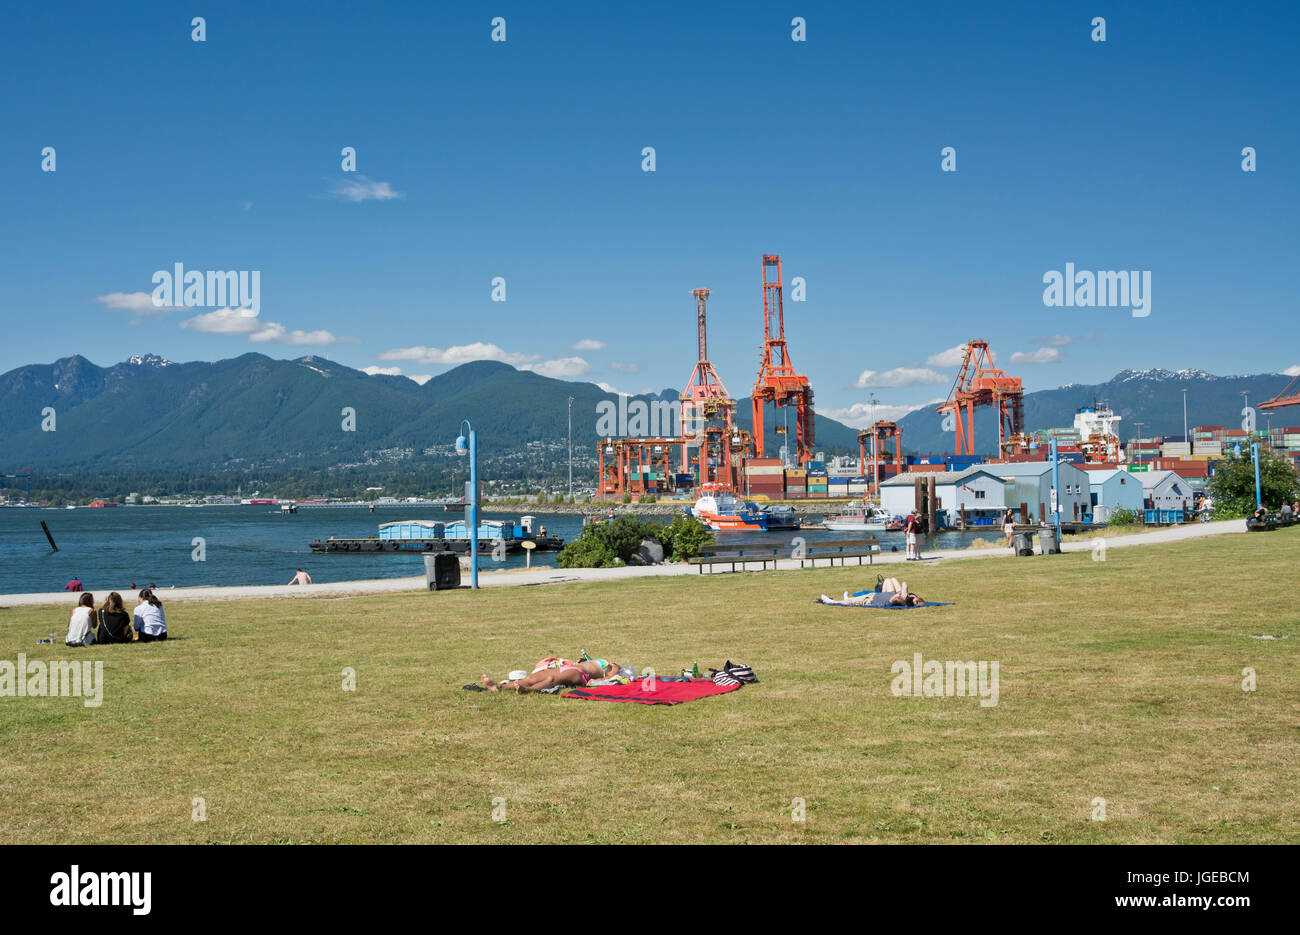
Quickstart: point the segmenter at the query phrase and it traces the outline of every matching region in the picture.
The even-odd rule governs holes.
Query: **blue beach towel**
[[[871,609],[887,609],[891,610],[906,609],[916,609],[920,607],[949,606],[955,606],[955,602],[936,602],[928,601],[921,605],[908,606],[906,605],[890,605],[883,607],[873,607],[869,605],[853,604],[840,601],[832,601],[829,604],[818,599],[813,603],[824,606],[849,607]]]

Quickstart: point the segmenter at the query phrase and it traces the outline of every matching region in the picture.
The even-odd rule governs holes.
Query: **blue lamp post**
[[[1262,505],[1262,494],[1260,482],[1259,447],[1258,443],[1253,443],[1251,447],[1254,464],[1254,474],[1256,494],[1256,499],[1257,511]]]
[[[1057,444],[1057,439],[1054,437],[1050,439],[1049,452],[1052,463],[1052,507],[1054,514],[1055,539],[1059,548],[1061,538],[1059,464],[1059,456]]]
[[[468,439],[464,433],[456,438],[455,447],[458,456],[468,455],[470,460],[470,479],[468,487],[469,505],[469,525],[471,568],[471,589],[478,589],[478,560],[479,496],[477,476],[477,464],[476,433],[468,420],[463,420],[462,425],[468,432]]]

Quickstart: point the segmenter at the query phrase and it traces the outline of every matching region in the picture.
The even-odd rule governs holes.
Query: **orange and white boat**
[[[764,531],[767,527],[767,516],[752,504],[738,498],[730,487],[719,484],[706,484],[702,490],[702,494],[688,512],[715,531]]]

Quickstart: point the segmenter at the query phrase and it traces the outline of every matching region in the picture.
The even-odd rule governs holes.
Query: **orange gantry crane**
[[[1264,402],[1259,404],[1258,408],[1262,410],[1274,410],[1300,404],[1300,389],[1292,393],[1293,388],[1300,379],[1300,374],[1297,374],[1278,395]]]
[[[764,407],[769,401],[777,407],[790,406],[796,408],[796,448],[798,464],[811,460],[815,423],[812,389],[807,377],[794,371],[788,356],[784,329],[783,294],[780,256],[765,254],[762,258],[762,273],[764,328],[764,343],[757,377],[752,395],[753,417],[752,441],[755,457],[764,457]]]
[[[714,367],[708,359],[706,305],[710,289],[700,288],[691,291],[696,300],[698,335],[698,360],[679,399],[681,403],[681,465],[688,471],[690,462],[689,446],[699,446],[699,484],[722,482],[737,484],[743,458],[733,456],[732,438],[739,435],[734,425],[735,404]]]
[[[892,438],[894,445],[893,464],[902,464],[901,443],[902,428],[898,423],[890,421],[877,421],[867,428],[860,431],[858,437],[860,448],[860,458],[859,463],[865,471],[868,460],[868,441],[871,440],[870,451],[872,467],[872,496],[879,496],[879,486],[880,480],[879,469],[881,462],[889,460],[888,441]]]
[[[1002,457],[1022,452],[1029,443],[1023,428],[1023,386],[1021,380],[994,366],[987,341],[973,340],[963,346],[963,356],[958,375],[946,400],[936,411],[954,417],[955,453],[959,455],[974,455],[974,412],[977,406],[993,405],[997,407],[999,415],[999,432],[998,455]]]

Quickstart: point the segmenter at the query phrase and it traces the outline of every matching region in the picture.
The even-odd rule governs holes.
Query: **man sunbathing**
[[[575,662],[557,657],[548,657],[539,661],[532,672],[522,679],[508,680],[498,683],[485,674],[480,677],[484,688],[490,691],[499,691],[504,688],[512,688],[519,694],[541,691],[555,686],[574,687],[588,684],[592,678],[608,678],[619,673],[619,665],[600,659],[593,659]]]
[[[836,601],[823,594],[821,598],[822,603],[829,604],[839,603],[875,607],[902,606],[922,606],[927,602],[908,589],[907,584],[894,577],[889,577],[880,582],[880,591],[867,591],[852,595],[845,592],[842,601]]]

